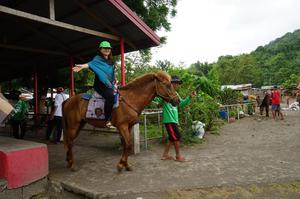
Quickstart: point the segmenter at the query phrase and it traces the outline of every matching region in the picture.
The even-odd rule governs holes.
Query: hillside
[[[257,86],[266,85],[281,85],[285,82],[291,79],[294,81],[298,81],[300,77],[300,30],[297,30],[292,33],[287,33],[283,36],[272,41],[268,44],[264,46],[260,46],[254,51],[249,54],[244,54],[236,56],[221,56],[214,66],[219,75],[222,84],[226,84],[251,83]]]

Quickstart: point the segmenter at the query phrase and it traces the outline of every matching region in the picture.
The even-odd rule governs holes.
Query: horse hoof
[[[73,166],[69,169],[73,172],[76,172],[80,169],[76,166]]]
[[[122,171],[124,167],[122,164],[118,164],[117,167],[118,172],[122,172]]]
[[[72,168],[72,164],[70,163],[68,163],[67,166],[67,168]]]
[[[126,169],[126,171],[133,171],[132,167],[130,166],[128,166],[124,169]]]

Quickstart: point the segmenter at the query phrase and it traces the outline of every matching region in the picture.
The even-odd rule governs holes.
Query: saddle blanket
[[[105,100],[101,95],[96,92],[93,93],[95,94],[84,94],[82,95],[82,99],[89,100],[88,106],[86,114],[86,118],[103,120],[105,119],[104,106]],[[118,106],[118,94],[116,94],[114,100],[114,104],[113,108],[117,108]]]

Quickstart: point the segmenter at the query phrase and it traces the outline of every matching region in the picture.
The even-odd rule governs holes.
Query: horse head
[[[163,72],[157,72],[155,76],[155,85],[156,95],[160,97],[164,100],[170,103],[174,106],[178,105],[180,101],[179,97],[171,82],[171,77],[165,73]]]

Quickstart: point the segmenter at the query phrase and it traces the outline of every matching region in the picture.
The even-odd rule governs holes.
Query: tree
[[[195,74],[200,76],[204,75],[204,76],[208,75],[209,72],[212,68],[212,64],[208,64],[207,62],[203,63],[202,63],[198,61],[195,63],[191,64],[190,68],[189,69],[191,72]]]
[[[293,74],[289,77],[290,78],[286,80],[282,85],[284,88],[288,89],[295,88],[300,82],[300,75],[297,75]]]
[[[124,3],[128,6],[134,11],[135,11],[137,15],[141,17],[149,27],[151,27],[154,31],[159,30],[163,28],[167,31],[171,31],[171,27],[168,16],[174,17],[175,16],[177,12],[176,10],[177,0],[124,0]]]
[[[218,70],[218,75],[220,79],[221,84],[239,84],[252,83],[252,84],[257,86],[261,85],[261,70],[257,65],[257,63],[255,59],[252,55],[246,54],[242,54],[244,55],[234,56],[226,56],[220,57],[218,61],[215,65],[217,72]]]
[[[163,60],[159,60],[155,62],[157,63],[155,64],[158,69],[165,71],[169,71],[170,68],[174,68],[175,67],[174,64],[173,65],[170,61],[166,60],[161,61]]]

